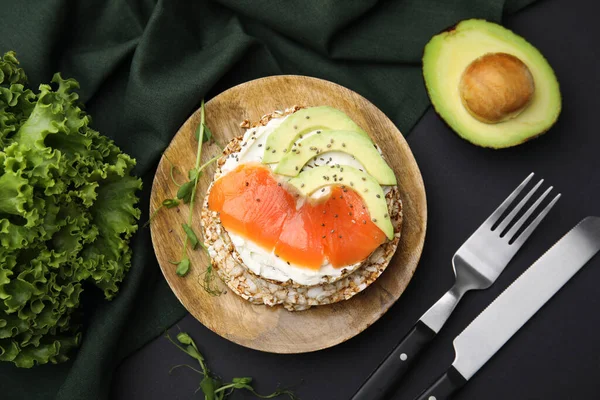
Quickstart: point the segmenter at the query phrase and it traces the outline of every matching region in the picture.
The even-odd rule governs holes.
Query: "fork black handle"
[[[416,358],[425,347],[435,336],[435,332],[432,330],[421,321],[418,321],[409,332],[399,343],[386,358],[369,377],[352,398],[352,400],[378,400],[387,399]]]

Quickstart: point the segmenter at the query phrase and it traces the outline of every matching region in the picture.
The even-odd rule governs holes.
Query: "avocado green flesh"
[[[364,131],[344,113],[334,108],[327,106],[321,106],[302,109],[287,117],[285,121],[272,132],[267,139],[265,146],[265,151],[263,159],[263,163],[274,163],[279,162],[284,155],[289,151],[292,145],[300,136],[316,130],[348,130],[357,132],[368,138],[368,134]]]
[[[336,184],[343,185],[347,188],[356,191],[362,198],[374,224],[381,229],[390,240],[394,238],[394,229],[389,217],[387,204],[384,192],[380,185],[373,177],[366,173],[349,166],[322,166],[305,170],[295,177],[290,179],[288,183],[295,187],[299,192],[306,196],[323,187]]]
[[[456,133],[465,139],[479,146],[495,148],[502,148],[516,145],[545,132],[555,123],[561,110],[561,97],[558,83],[551,67],[541,53],[524,39],[499,25],[482,20],[467,20],[460,23],[452,30],[434,36],[425,48],[423,60],[423,74],[431,101],[436,111]],[[525,63],[533,76],[535,84],[535,91],[531,103],[515,118],[495,124],[488,124],[477,120],[468,112],[461,101],[459,85],[463,72],[472,61],[485,54],[498,52],[512,54]]]
[[[381,185],[396,185],[396,178],[394,172],[387,164],[370,139],[359,133],[351,131],[333,131],[325,131],[319,134],[314,134],[298,142],[296,146],[281,159],[275,170],[276,173],[288,176],[296,176],[306,163],[316,156],[331,151],[340,151],[351,155],[364,166],[367,172]]]

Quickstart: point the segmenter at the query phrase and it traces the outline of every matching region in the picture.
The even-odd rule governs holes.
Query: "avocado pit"
[[[459,85],[460,96],[463,104],[469,113],[475,118],[482,122],[490,124],[499,123],[514,118],[524,111],[531,102],[535,91],[535,85],[533,77],[527,65],[518,58],[510,54],[498,52],[500,53],[487,53],[471,62],[463,73]]]

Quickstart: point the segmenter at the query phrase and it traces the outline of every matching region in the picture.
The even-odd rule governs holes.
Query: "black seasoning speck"
[[[340,240],[342,237],[342,235],[339,235]]]
[[[376,196],[377,198],[381,198],[381,197],[378,193]]]
[[[261,143],[257,145],[259,146],[257,147],[262,147],[262,143]]]
[[[245,185],[246,187],[249,186],[249,182],[245,182]]]
[[[270,146],[267,146],[266,149],[267,151],[270,150]]]

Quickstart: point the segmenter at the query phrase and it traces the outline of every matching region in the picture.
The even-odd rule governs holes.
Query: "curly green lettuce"
[[[136,192],[141,189],[141,180],[130,173],[136,161],[120,150],[113,141],[90,128],[91,118],[81,109],[75,89],[79,88],[77,81],[55,74],[50,85],[40,85],[38,94],[26,87],[27,79],[13,52],[7,52],[0,62],[0,361],[9,361],[20,367],[31,367],[37,364],[56,363],[67,360],[69,352],[80,344],[81,334],[78,321],[80,297],[86,281],[100,288],[108,300],[113,298],[131,265],[130,238],[137,230],[140,213]]]

